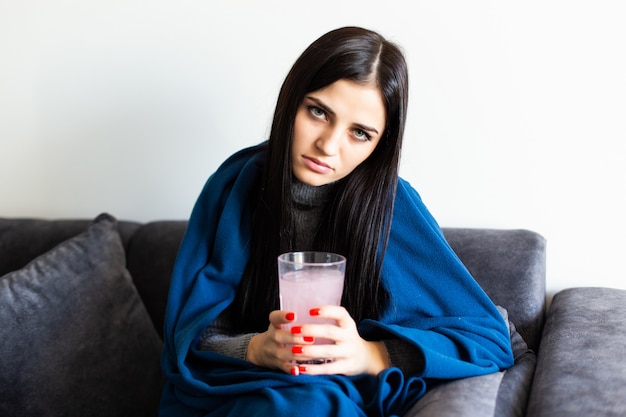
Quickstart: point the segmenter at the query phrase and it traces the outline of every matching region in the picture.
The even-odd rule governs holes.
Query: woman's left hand
[[[355,322],[344,307],[327,305],[311,310],[311,317],[335,320],[337,324],[303,324],[295,330],[299,336],[318,339],[329,339],[335,344],[305,344],[292,346],[293,360],[300,362],[313,360],[321,358],[332,358],[331,362],[319,364],[306,364],[298,366],[300,373],[305,373],[309,375],[332,374],[354,375],[366,373],[374,375],[391,366],[387,351],[383,342],[366,341],[359,335]]]

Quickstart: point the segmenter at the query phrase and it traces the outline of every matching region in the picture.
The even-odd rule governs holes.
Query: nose
[[[324,155],[329,156],[333,156],[337,154],[339,149],[341,138],[342,140],[342,132],[338,129],[329,127],[329,128],[323,131],[318,138],[315,143],[316,148],[321,151]]]

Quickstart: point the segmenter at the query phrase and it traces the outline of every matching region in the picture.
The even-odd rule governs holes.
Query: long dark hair
[[[381,280],[382,262],[389,237],[391,217],[397,184],[401,147],[407,111],[408,93],[408,75],[406,62],[399,48],[374,31],[356,27],[344,27],[323,35],[308,47],[293,65],[280,90],[267,148],[267,158],[263,175],[260,180],[253,215],[250,259],[230,311],[234,330],[241,332],[266,331],[269,312],[278,308],[277,255],[297,248],[293,248],[294,234],[293,205],[291,190],[293,180],[291,154],[294,122],[297,110],[306,94],[323,88],[343,78],[360,83],[375,83],[381,91],[386,109],[386,124],[383,135],[373,153],[338,184],[336,195],[325,211],[315,243],[316,249],[344,254],[348,258],[342,303],[357,323],[366,318],[378,319],[390,298]]]

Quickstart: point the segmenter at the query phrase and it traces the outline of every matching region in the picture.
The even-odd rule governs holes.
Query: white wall
[[[205,179],[228,154],[266,138],[279,85],[295,58],[316,36],[342,25],[359,25],[375,29],[404,46],[411,70],[411,102],[402,173],[418,189],[442,226],[529,228],[548,238],[548,289],[553,292],[565,287],[595,285],[626,288],[622,262],[626,248],[625,148],[626,134],[626,8],[621,1],[590,1],[550,0],[521,2],[474,0],[384,2],[357,0],[280,1],[70,0],[0,0],[0,217],[92,217],[105,210],[120,218],[142,220],[186,218]]]

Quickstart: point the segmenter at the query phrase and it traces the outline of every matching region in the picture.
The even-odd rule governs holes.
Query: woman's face
[[[292,162],[294,175],[302,182],[314,186],[329,184],[345,177],[372,154],[384,132],[386,116],[383,98],[378,88],[373,84],[359,84],[349,80],[341,79],[322,89],[307,94],[299,107],[295,118],[292,148]]]

